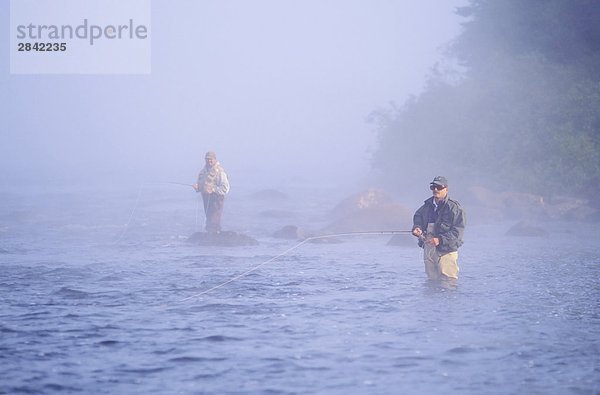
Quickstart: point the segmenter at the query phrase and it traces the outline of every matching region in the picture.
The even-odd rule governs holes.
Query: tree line
[[[600,8],[596,0],[471,0],[466,7],[457,8],[457,12],[463,19],[461,34],[447,46],[444,63],[452,67],[436,65],[422,94],[409,99],[401,106],[376,111],[373,118],[378,124],[378,146],[373,155],[373,165],[390,179],[407,181],[439,173],[444,173],[464,186],[475,185],[534,193],[550,197],[557,195],[583,196],[590,197],[590,192],[600,192]]]

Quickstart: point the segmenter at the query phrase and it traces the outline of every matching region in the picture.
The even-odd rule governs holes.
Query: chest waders
[[[453,279],[457,279],[458,277],[459,268],[457,263],[458,255],[457,251],[440,255],[435,245],[429,242],[433,237],[435,224],[430,222],[427,226],[427,231],[425,236],[424,251],[424,261],[426,273],[429,279],[436,280],[448,278]]]

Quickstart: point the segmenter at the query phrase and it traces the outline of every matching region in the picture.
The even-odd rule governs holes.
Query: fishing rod
[[[192,184],[176,182],[166,181],[161,181],[158,183],[162,183],[178,185],[188,186],[194,188],[194,185]]]
[[[412,230],[381,230],[377,231],[364,231],[348,232],[322,235],[307,237],[299,243],[280,254],[247,270],[240,274],[228,280],[201,292],[190,296],[180,300],[177,302],[182,302],[190,300],[209,293],[224,286],[244,277],[263,266],[270,263],[296,249],[306,243],[312,240],[335,237],[365,235],[383,235],[406,234],[411,234]]]

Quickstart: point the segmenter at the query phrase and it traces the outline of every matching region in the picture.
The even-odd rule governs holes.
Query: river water
[[[483,224],[471,217],[460,254],[461,277],[455,290],[426,282],[420,249],[413,245],[388,247],[389,235],[339,237],[339,243],[306,243],[264,265],[268,260],[297,245],[298,241],[272,238],[271,234],[288,223],[315,229],[325,226],[327,213],[342,196],[288,189],[289,199],[265,201],[249,197],[252,190],[232,192],[225,203],[224,228],[256,237],[260,245],[248,247],[202,247],[185,241],[203,223],[192,188],[174,185],[148,185],[111,190],[84,188],[10,189],[0,192],[0,393],[128,393],[201,393],[434,394],[596,394],[600,393],[600,341],[599,320],[600,230],[597,225],[548,223],[549,237],[514,238],[503,235],[512,223]],[[193,296],[260,265],[258,269],[205,295]]]

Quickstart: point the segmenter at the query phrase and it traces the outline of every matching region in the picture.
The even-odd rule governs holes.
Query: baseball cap
[[[430,184],[433,185],[438,185],[443,187],[447,187],[448,186],[448,182],[445,176],[436,176]]]

